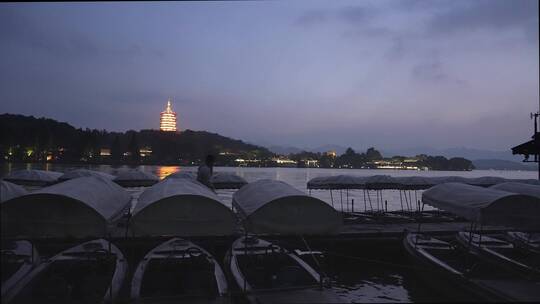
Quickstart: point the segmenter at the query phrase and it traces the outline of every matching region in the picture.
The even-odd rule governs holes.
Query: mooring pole
[[[399,191],[400,201],[401,207],[401,211],[404,211],[403,206],[402,195],[401,190],[397,190]]]

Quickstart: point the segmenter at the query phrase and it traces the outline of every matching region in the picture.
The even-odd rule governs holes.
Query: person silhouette
[[[200,165],[198,169],[197,177],[197,181],[205,185],[211,189],[214,190],[214,186],[211,182],[211,178],[213,173],[214,157],[213,155],[207,155],[204,164]]]

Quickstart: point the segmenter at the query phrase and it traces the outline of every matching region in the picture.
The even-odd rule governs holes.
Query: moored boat
[[[487,300],[504,301],[536,302],[540,301],[540,281],[513,271],[509,271],[500,263],[495,263],[491,260],[485,259],[473,251],[464,250],[442,240],[416,233],[408,233],[404,240],[404,245],[410,256],[427,268],[423,271],[433,272],[447,278],[474,293]],[[451,212],[472,222],[483,224],[503,225],[520,229],[531,230],[538,229],[540,224],[540,198],[524,194],[519,194],[493,189],[457,183],[446,183],[431,188],[423,193],[422,198],[423,202],[437,208]],[[502,248],[508,245],[501,242],[495,243]],[[474,239],[469,233],[469,243]],[[483,244],[478,239],[479,247]]]
[[[529,251],[525,251],[515,247],[513,244],[502,239],[470,232],[462,231],[457,234],[457,240],[465,250],[471,250],[474,254],[491,259],[496,262],[504,264],[508,269],[520,271],[526,274],[536,275],[540,275],[540,255]]]
[[[540,233],[530,233],[515,231],[511,231],[507,233],[509,238],[515,245],[526,249],[534,252],[540,254]]]
[[[20,186],[6,181],[0,180],[0,203],[2,203],[11,199],[13,199],[23,195],[25,195],[29,192],[27,190]]]
[[[232,205],[236,210],[246,230],[251,233],[266,233],[287,235],[314,235],[338,233],[343,223],[341,215],[333,208],[326,203],[299,190],[281,181],[263,179],[245,185],[233,195]]]
[[[3,303],[112,303],[117,301],[119,292],[126,274],[128,265],[121,251],[113,244],[103,239],[97,239],[79,245],[62,252],[42,263],[15,285],[3,298]]]
[[[134,169],[130,170],[123,170],[118,172],[116,178],[114,178],[114,182],[118,184],[123,187],[146,187],[151,186],[159,182],[159,178],[153,174]]]
[[[5,177],[4,176],[4,180],[15,184],[27,186],[34,186],[41,187],[53,184],[58,182],[59,177],[63,175],[62,173],[53,171],[39,170],[32,169],[30,170],[17,170],[12,172]]]
[[[483,300],[494,301],[536,302],[540,300],[540,282],[527,279],[514,273],[507,271],[497,264],[489,262],[469,252],[461,250],[449,242],[423,234],[415,233],[407,233],[404,239],[404,247],[415,262],[422,268],[420,273],[427,276],[426,282],[435,288],[444,288],[450,291],[457,287],[465,290]]]
[[[84,177],[90,177],[92,176],[109,180],[112,180],[116,177],[112,175],[104,172],[92,170],[84,169],[75,169],[67,172],[62,175],[58,178],[58,181],[61,182],[77,178]]]
[[[131,202],[131,197],[128,192],[110,180],[92,176],[77,178],[60,183],[20,196],[11,199],[0,204],[1,226],[1,235],[12,238],[42,238],[46,237],[63,238],[97,238],[105,236],[108,232],[111,225],[120,219],[129,209]]]
[[[133,236],[217,236],[232,235],[235,229],[236,219],[234,214],[228,206],[209,188],[193,179],[170,177],[146,189],[140,195],[137,203],[133,209],[132,216],[129,223],[129,230]]]
[[[39,264],[40,258],[37,250],[33,244],[25,240],[15,241],[9,242],[2,248],[1,253],[1,295],[3,300],[5,294],[15,286],[17,282],[18,282],[27,275]]]
[[[186,302],[209,303],[228,303],[227,293],[228,289],[226,278],[222,269],[213,256],[202,248],[186,240],[177,237],[163,243],[150,251],[139,264],[134,274],[131,285],[131,299],[136,303],[173,303]]]
[[[319,274],[298,256],[276,245],[255,237],[249,236],[239,238],[234,242],[225,259],[225,266],[230,272],[232,279],[246,296],[249,302],[254,303],[337,303],[342,301],[332,290],[324,287]]]

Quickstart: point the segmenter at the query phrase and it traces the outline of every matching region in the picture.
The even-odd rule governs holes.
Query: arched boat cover
[[[373,175],[375,176],[371,176],[366,179],[366,189],[374,190],[393,189],[399,189],[400,185],[396,179],[388,175]]]
[[[307,189],[364,189],[365,185],[366,177],[347,175],[337,175],[335,176],[323,176],[314,178],[307,182]]]
[[[108,224],[117,219],[130,206],[131,196],[122,188],[111,181],[95,177],[83,177],[56,184],[8,201],[1,204],[1,215],[2,235],[10,236],[41,237],[100,237],[106,234]]]
[[[436,185],[440,184],[449,183],[462,183],[467,184],[469,183],[471,179],[459,176],[440,176],[436,177],[430,177]]]
[[[502,183],[507,182],[508,180],[504,178],[499,177],[487,176],[482,176],[484,177],[472,178],[468,179],[467,184],[473,185],[477,186],[488,187]]]
[[[235,174],[226,172],[219,172],[213,174],[211,178],[211,182],[215,189],[239,189],[243,186],[247,184],[247,181],[243,178]]]
[[[150,186],[158,182],[159,178],[153,174],[145,172],[138,170],[133,169],[131,170],[123,170],[117,173],[117,177],[113,181],[122,186],[127,187]]]
[[[430,188],[437,184],[437,181],[432,178],[428,177],[416,176],[408,176],[404,177],[394,177],[395,182],[399,185],[399,189],[404,190],[421,190]]]
[[[189,179],[196,180],[197,177],[195,173],[194,172],[186,171],[181,171],[169,175],[165,177],[165,179],[176,178],[185,178]]]
[[[338,232],[342,224],[342,219],[336,210],[317,198],[309,196],[288,184],[281,181],[264,179],[245,185],[233,195],[233,206],[238,210],[247,230],[254,233],[305,234],[325,234]]]
[[[502,183],[493,186],[489,188],[492,189],[509,192],[534,196],[540,198],[540,186],[522,183],[508,182],[504,183]]]
[[[25,195],[29,192],[27,190],[20,186],[6,181],[0,181],[0,203],[24,195]]]
[[[187,178],[168,178],[146,189],[139,197],[138,202],[133,211],[129,226],[131,233],[137,236],[161,236],[165,235],[184,236],[207,236],[230,235],[234,232],[235,224],[235,217],[231,209],[221,202],[217,195],[206,186],[194,180]]]
[[[91,170],[85,169],[75,169],[67,172],[62,175],[58,178],[59,181],[63,181],[81,177],[85,177],[94,176],[104,178],[111,180],[115,178],[113,175],[98,171]]]
[[[488,224],[509,226],[515,228],[536,229],[540,229],[540,198],[528,195],[518,194],[487,188],[458,183],[446,183],[433,187],[422,194],[422,198],[423,202],[432,206],[448,211],[472,221]]]
[[[16,184],[25,185],[30,185],[43,186],[52,184],[57,182],[59,177],[63,175],[63,174],[59,172],[40,170],[17,170],[12,172],[3,179]]]
[[[509,182],[513,182],[529,184],[534,185],[540,185],[540,180],[536,179],[510,179],[506,180]]]

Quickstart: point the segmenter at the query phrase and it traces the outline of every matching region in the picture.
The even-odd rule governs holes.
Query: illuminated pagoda
[[[165,111],[161,112],[160,117],[160,131],[176,132],[177,130],[177,126],[176,119],[177,121],[177,116],[176,112],[172,111],[171,104],[171,100],[169,99],[167,103],[167,105]]]

